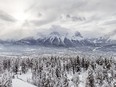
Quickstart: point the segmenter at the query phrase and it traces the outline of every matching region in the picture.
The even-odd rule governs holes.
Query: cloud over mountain
[[[78,31],[82,33],[84,37],[89,37],[87,38],[93,37],[102,36],[114,31],[115,30],[116,10],[115,11],[116,5],[115,6],[116,1],[114,0],[70,0],[26,0],[0,0],[0,36],[1,38],[0,39],[8,39],[12,38],[14,39],[18,39],[36,34],[36,32],[41,32],[41,31],[50,29],[51,26],[56,25],[62,26],[63,28],[69,29],[69,31],[73,32]]]

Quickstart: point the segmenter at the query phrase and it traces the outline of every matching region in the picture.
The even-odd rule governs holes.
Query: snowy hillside
[[[37,58],[29,56],[25,56],[25,58],[20,58],[21,56],[17,58],[11,58],[13,57],[7,58],[7,56],[5,60],[5,58],[1,59],[0,64],[1,71],[0,72],[0,86],[5,87],[115,87],[116,85],[116,60],[114,56],[110,57],[100,56],[87,56],[89,57],[82,55],[84,56],[75,56],[71,55],[73,56],[63,56],[37,57]]]

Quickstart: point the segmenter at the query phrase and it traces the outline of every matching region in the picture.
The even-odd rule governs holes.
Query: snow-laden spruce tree
[[[93,72],[92,70],[89,70],[87,79],[86,80],[86,87],[95,87],[95,82]]]
[[[6,70],[0,77],[0,87],[12,87],[12,81],[11,74]]]

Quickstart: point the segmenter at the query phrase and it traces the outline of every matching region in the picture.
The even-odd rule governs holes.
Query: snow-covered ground
[[[18,75],[18,78],[26,82],[31,82],[32,74],[31,70],[29,70],[26,74]]]
[[[16,78],[17,79],[13,79],[12,82],[13,87],[37,87],[33,85],[28,83]]]

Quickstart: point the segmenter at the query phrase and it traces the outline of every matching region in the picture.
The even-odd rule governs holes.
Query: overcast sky
[[[95,37],[105,35],[110,35],[112,39],[116,39],[116,0],[0,0],[0,39],[20,39],[24,37],[27,37],[32,35],[36,35],[37,32],[43,32],[49,30],[54,25],[60,26],[67,31],[67,30],[72,32],[73,31],[77,31],[81,32],[84,37]]]

